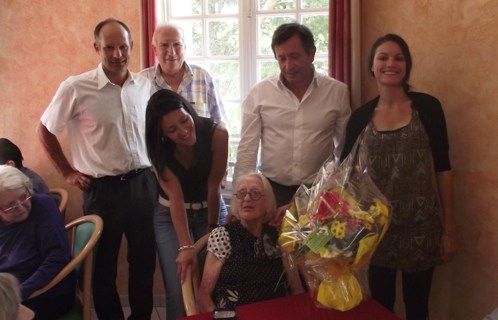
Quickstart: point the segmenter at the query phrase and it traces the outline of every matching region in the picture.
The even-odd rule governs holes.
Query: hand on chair
[[[181,278],[181,283],[183,284],[185,280],[186,275],[188,266],[191,265],[192,269],[191,271],[194,273],[197,265],[197,255],[194,249],[186,249],[181,251],[180,251],[177,257],[176,262],[178,266],[177,269],[177,274],[179,274]]]

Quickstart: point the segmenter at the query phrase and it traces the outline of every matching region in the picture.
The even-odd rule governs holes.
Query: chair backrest
[[[76,219],[66,225],[66,230],[71,231],[72,253],[73,259],[59,273],[52,281],[43,288],[32,294],[30,298],[35,297],[49,290],[68,275],[72,270],[76,270],[78,278],[78,291],[83,307],[83,320],[90,320],[91,304],[91,289],[93,258],[93,253],[102,232],[103,226],[102,219],[96,215],[88,215]]]
[[[65,218],[65,214],[69,196],[67,191],[65,189],[61,188],[51,188],[49,191],[54,200],[58,206],[63,218],[64,220]]]
[[[200,285],[201,279],[202,274],[207,253],[207,245],[209,234],[206,234],[194,244],[198,260],[198,264],[196,268],[196,271],[192,273],[190,265],[187,269],[185,281],[182,285],[182,292],[185,311],[187,316],[198,314],[198,310],[196,305],[195,298]]]

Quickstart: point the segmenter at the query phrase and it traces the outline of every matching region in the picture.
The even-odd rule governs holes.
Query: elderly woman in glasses
[[[74,305],[75,273],[69,275],[50,290],[34,298],[29,299],[33,293],[48,284],[71,260],[70,246],[60,211],[51,197],[47,195],[33,194],[32,185],[28,177],[12,166],[0,165],[0,272],[10,273],[18,279],[21,296],[22,304],[35,312],[35,319],[54,319],[67,312]]]
[[[249,174],[242,179],[232,202],[233,213],[239,220],[213,230],[208,241],[207,255],[201,285],[196,298],[198,306],[201,312],[207,312],[212,310],[216,307],[233,307],[286,296],[290,293],[298,293],[303,291],[296,269],[284,268],[288,258],[283,256],[277,247],[278,231],[274,228],[264,223],[276,209],[275,198],[268,180],[260,174]]]
[[[18,282],[16,278],[12,275],[8,273],[0,273],[0,319],[5,320],[29,320],[33,319],[34,315],[33,311],[20,304],[20,293],[18,287]]]

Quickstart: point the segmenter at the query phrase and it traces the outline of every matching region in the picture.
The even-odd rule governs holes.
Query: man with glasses
[[[50,159],[61,176],[70,184],[83,190],[83,209],[85,214],[98,214],[104,221],[104,230],[100,238],[94,273],[93,292],[95,309],[99,319],[124,319],[120,299],[116,289],[118,255],[123,234],[127,237],[128,248],[127,259],[129,266],[128,291],[131,311],[130,319],[150,319],[153,305],[152,293],[156,254],[153,226],[153,216],[156,193],[156,182],[147,153],[145,143],[145,113],[151,90],[149,80],[128,70],[133,42],[128,28],[123,22],[108,18],[97,25],[94,32],[95,41],[94,48],[102,63],[94,70],[69,78],[62,83],[52,101],[41,118],[37,131],[40,139]],[[66,125],[74,168],[67,160],[55,135],[61,134]]]

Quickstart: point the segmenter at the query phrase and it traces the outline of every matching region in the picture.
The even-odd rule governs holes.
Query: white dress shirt
[[[282,185],[299,185],[317,172],[325,160],[334,153],[336,159],[339,159],[343,147],[345,128],[351,112],[349,102],[349,93],[345,84],[315,71],[313,79],[301,101],[283,84],[279,74],[274,75],[267,78],[254,86],[242,105],[242,119],[241,138],[237,153],[237,158],[234,176],[235,188],[241,177],[256,170],[256,164],[260,172],[268,178]],[[261,141],[260,158],[257,165],[257,157]]]
[[[146,150],[145,139],[145,113],[151,90],[150,82],[144,77],[129,71],[128,78],[121,87],[110,82],[100,64],[96,69],[79,75],[70,77],[61,84],[52,101],[41,117],[41,121],[52,134],[59,135],[67,125],[69,142],[73,163],[76,170],[93,177],[112,176],[122,174],[132,170],[151,166]]]

